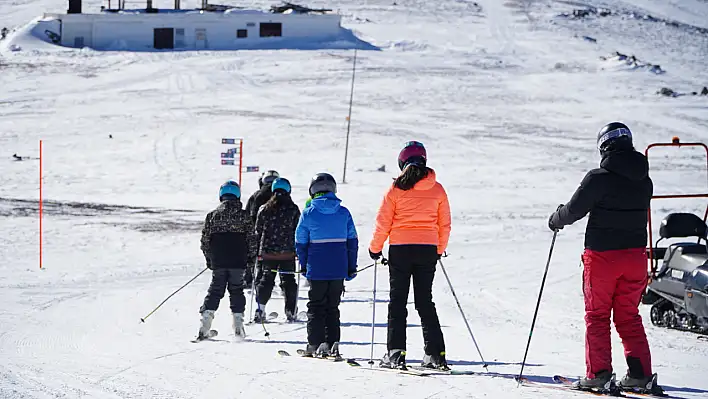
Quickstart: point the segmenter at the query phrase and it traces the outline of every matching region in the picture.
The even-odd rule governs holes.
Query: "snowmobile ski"
[[[191,340],[192,343],[197,343],[205,340],[209,340],[217,336],[219,331],[215,330],[210,330],[206,335],[202,337],[198,336]]]

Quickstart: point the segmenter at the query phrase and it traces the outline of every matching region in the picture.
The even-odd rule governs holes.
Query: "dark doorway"
[[[282,23],[260,23],[260,37],[278,37],[282,36]]]
[[[154,49],[174,49],[174,28],[154,28]]]

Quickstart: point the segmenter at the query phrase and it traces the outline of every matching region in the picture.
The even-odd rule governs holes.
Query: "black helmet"
[[[259,187],[264,187],[262,186],[266,185],[270,186],[274,180],[280,177],[279,173],[277,171],[273,170],[269,170],[265,172],[259,178]]]
[[[604,126],[599,132],[597,136],[597,147],[601,154],[604,154],[613,150],[625,149],[629,149],[633,148],[632,139],[632,134],[629,128],[625,124],[618,122],[613,122]]]
[[[311,180],[309,187],[309,193],[312,198],[316,193],[324,192],[329,192],[336,193],[336,182],[333,176],[327,173],[317,173]]]

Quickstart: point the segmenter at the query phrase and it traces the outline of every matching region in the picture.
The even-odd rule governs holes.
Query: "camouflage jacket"
[[[295,255],[295,232],[301,213],[297,205],[291,201],[280,206],[269,208],[263,205],[258,212],[256,222],[256,232],[258,240],[263,240],[263,246],[262,253],[264,256],[276,254],[292,254],[293,259]]]
[[[207,214],[201,238],[201,248],[207,261],[207,265],[213,268],[245,268],[248,261],[256,257],[258,243],[249,215],[243,210],[240,200],[225,200],[215,209]]]

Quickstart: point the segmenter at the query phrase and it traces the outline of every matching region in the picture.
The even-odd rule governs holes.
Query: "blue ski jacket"
[[[341,200],[333,193],[329,192],[312,200],[310,206],[303,210],[296,229],[295,240],[296,251],[302,271],[306,270],[306,277],[310,280],[337,280],[344,279],[357,268],[358,238],[355,226],[351,215],[348,209],[341,205]]]

